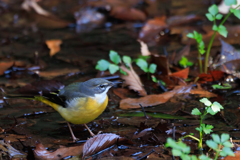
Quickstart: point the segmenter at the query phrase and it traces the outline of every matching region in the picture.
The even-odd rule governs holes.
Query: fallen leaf
[[[63,85],[61,82],[53,80],[44,80],[40,81],[37,81],[30,84],[28,84],[22,87],[18,90],[19,93],[24,94],[28,94],[32,95],[41,93],[44,94],[49,94],[51,92],[56,92],[64,87],[64,83]]]
[[[187,45],[178,53],[176,55],[174,58],[173,63],[174,65],[178,65],[179,61],[181,60],[182,56],[186,56],[189,55],[190,49],[190,45],[189,44]]]
[[[100,134],[96,135],[88,140],[87,141],[84,145],[83,148],[83,160],[86,157],[98,152],[107,148],[113,145],[117,142],[122,140],[125,138],[123,138],[118,135],[110,133],[105,133],[107,134]]]
[[[140,43],[141,47],[141,52],[142,56],[150,56],[151,54],[151,53],[148,48],[147,44],[140,40],[137,41]]]
[[[71,147],[68,147],[60,146],[60,148],[53,152],[51,152],[45,149],[45,148],[41,143],[37,143],[36,145],[36,149],[34,151],[34,155],[36,159],[41,160],[61,160],[65,158],[65,157],[74,156],[78,156],[83,154],[83,145]]]
[[[124,79],[126,84],[129,85],[129,88],[135,91],[139,92],[139,95],[144,96],[148,95],[147,94],[139,77],[136,73],[132,67],[131,63],[130,65],[129,63],[130,70],[123,65],[119,67],[123,70],[123,71],[127,73],[127,76],[123,75],[122,74],[121,78]]]
[[[146,135],[148,132],[153,131],[153,129],[151,128],[147,128],[143,130],[139,133],[138,134],[134,134],[132,138],[133,139],[137,139]]]
[[[6,70],[12,66],[13,66],[14,62],[15,61],[10,61],[8,62],[0,62],[0,76],[3,75]]]
[[[20,141],[18,140],[23,141],[27,140],[27,137],[24,135],[10,134],[8,134],[4,136],[4,140],[10,143],[11,141],[11,143],[14,142],[18,142]]]
[[[209,71],[209,72],[208,74],[202,73],[198,75],[199,79],[198,78],[198,83],[203,83],[217,81],[221,79],[222,77],[223,79],[224,73],[223,71],[213,70],[214,71]]]
[[[146,24],[144,25],[139,33],[139,39],[145,42],[150,42],[154,41],[159,37],[159,33],[166,28],[167,28],[167,26],[166,21],[165,23],[166,17],[164,16],[162,17],[156,17],[153,19],[148,20]]]
[[[171,72],[169,68],[169,62],[168,58],[164,55],[161,55],[155,54],[151,56],[151,58],[154,64],[155,63],[157,66],[157,71],[162,73],[160,74],[162,75],[169,75]]]
[[[185,79],[189,78],[188,77],[189,71],[189,67],[186,68],[177,72],[175,72],[169,75],[171,77],[177,77]]]
[[[41,15],[47,16],[51,14],[49,12],[45,10],[37,4],[36,0],[24,0],[24,1],[21,6],[24,10],[29,11],[30,11],[31,8],[35,10],[36,12],[37,13]]]
[[[1,154],[6,153],[4,154],[10,155],[8,156],[14,158],[12,159],[17,158],[24,159],[28,156],[26,154],[22,153],[14,148],[8,143],[3,140],[0,140],[0,146]]]
[[[115,18],[127,21],[145,21],[146,17],[145,13],[140,10],[133,8],[128,8],[121,6],[115,6],[117,7],[113,7],[110,12],[110,16],[114,17]]]
[[[50,57],[51,57],[56,54],[56,53],[60,51],[60,45],[62,44],[62,40],[58,39],[53,39],[55,40],[46,40],[46,44],[50,50]]]
[[[80,73],[80,70],[76,68],[74,69],[68,68],[64,68],[66,69],[57,69],[49,71],[41,71],[38,73],[40,77],[43,77],[47,79],[51,79],[55,77],[67,75],[72,75]]]
[[[200,97],[214,97],[218,96],[214,94],[204,90],[202,88],[198,88],[201,86],[199,84],[197,89],[192,89],[193,87],[193,85],[188,85],[186,86],[177,86],[171,91],[165,92],[161,94],[149,95],[139,98],[130,98],[124,99],[120,101],[120,106],[118,106],[122,109],[130,109],[141,108],[139,104],[140,104],[144,107],[153,106],[167,102],[167,101],[175,95],[184,93],[195,94],[199,94]]]

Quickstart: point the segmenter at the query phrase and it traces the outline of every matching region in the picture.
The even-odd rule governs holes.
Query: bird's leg
[[[87,128],[87,129],[92,137],[96,135],[90,130],[86,124],[83,125]]]
[[[75,142],[79,140],[79,139],[75,137],[75,136],[69,123],[68,121],[67,123],[72,136],[73,142]]]

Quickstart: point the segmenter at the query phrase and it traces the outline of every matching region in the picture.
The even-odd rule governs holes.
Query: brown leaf
[[[8,62],[0,62],[0,76],[3,75],[6,70],[12,66],[13,66],[14,62],[15,61],[10,61]]]
[[[216,95],[207,91],[203,90],[204,89],[198,87],[197,89],[192,89],[193,85],[189,85],[185,86],[177,86],[171,91],[166,92],[161,94],[156,95],[149,95],[144,97],[138,98],[130,98],[124,99],[120,101],[120,108],[123,109],[129,109],[140,108],[140,103],[143,107],[152,106],[153,106],[167,102],[168,100],[174,96],[174,95],[183,93],[198,94],[202,97],[216,97]]]
[[[99,134],[91,138],[84,144],[83,149],[83,159],[87,156],[89,156],[100,151],[105,149],[113,145],[117,142],[120,137],[121,139],[121,137],[115,134],[107,133],[105,134]]]
[[[24,159],[26,158],[26,154],[22,153],[14,148],[8,143],[3,140],[0,140],[0,146],[1,154],[6,153],[4,154],[10,155],[8,156],[14,159],[15,158]]]
[[[115,8],[114,6],[110,12],[110,15],[115,18],[127,21],[145,21],[146,17],[146,15],[140,10],[133,8],[128,8],[120,6],[116,6]]]
[[[60,148],[53,152],[47,151],[44,146],[40,143],[37,143],[36,145],[36,149],[34,151],[34,155],[37,160],[60,160],[66,157],[71,156],[77,156],[82,155],[83,151],[83,145],[80,146],[68,147],[61,146]]]
[[[155,63],[157,66],[157,71],[162,73],[160,74],[162,75],[169,75],[171,72],[169,68],[169,63],[168,59],[165,55],[161,55],[155,54],[151,56],[153,63]]]
[[[122,74],[121,78],[124,79],[126,84],[129,85],[129,88],[135,91],[139,92],[139,95],[144,96],[148,95],[147,94],[139,77],[133,69],[131,64],[129,64],[130,70],[125,67],[124,65],[120,66],[121,69],[125,72],[127,72],[127,76],[123,75]]]
[[[185,79],[189,78],[188,77],[189,71],[189,67],[186,68],[177,72],[175,72],[169,75],[171,77],[177,77]]]
[[[141,52],[142,56],[150,56],[151,54],[151,53],[148,48],[147,44],[140,40],[137,41],[140,43],[141,47]]]
[[[54,39],[52,40],[46,40],[46,44],[50,50],[50,57],[51,57],[56,54],[56,53],[60,51],[60,45],[62,44],[62,40],[58,39]]]
[[[189,55],[190,49],[190,45],[189,44],[187,45],[178,53],[176,55],[174,58],[173,63],[174,65],[178,65],[178,62],[181,60],[182,56],[186,56]]]
[[[76,68],[74,69],[68,68],[64,68],[66,69],[57,69],[49,71],[40,71],[39,74],[40,77],[43,77],[47,79],[51,79],[55,77],[60,76],[71,74],[71,75],[76,74],[80,72],[80,70]]]
[[[24,1],[21,6],[24,10],[30,11],[31,9],[31,8],[35,10],[35,12],[41,15],[47,16],[51,14],[50,13],[42,8],[37,4],[36,0],[24,0]]]
[[[158,37],[159,33],[166,28],[167,28],[167,25],[165,21],[166,17],[164,16],[162,17],[156,17],[153,19],[148,20],[147,22],[142,28],[139,34],[139,39],[143,40],[145,42],[150,42],[155,41]]]

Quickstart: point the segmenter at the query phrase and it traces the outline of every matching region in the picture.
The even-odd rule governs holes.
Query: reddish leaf
[[[146,15],[140,10],[133,8],[128,8],[120,6],[116,6],[118,7],[113,7],[110,13],[110,15],[114,17],[115,18],[128,21],[144,21],[146,19]]]
[[[108,133],[106,134],[99,134],[91,138],[84,144],[83,149],[83,160],[84,158],[84,157],[89,156],[100,151],[105,149],[115,144],[118,140],[119,139],[120,141],[124,139],[119,136],[115,134]]]
[[[223,79],[224,73],[224,72],[216,70],[212,71],[208,71],[210,72],[207,74],[203,73],[198,76],[199,78],[198,82],[200,83],[204,83],[208,82],[217,81],[221,79],[222,77]]]
[[[12,66],[13,66],[14,62],[15,61],[10,61],[8,62],[0,62],[0,76],[3,75],[6,70]]]
[[[45,149],[45,148],[41,143],[37,143],[36,145],[36,149],[34,151],[34,155],[36,159],[41,160],[60,160],[66,157],[71,156],[77,156],[82,155],[83,151],[83,145],[80,146],[68,147],[61,146],[60,148],[53,152],[51,152]]]
[[[186,68],[177,72],[173,73],[168,76],[172,77],[177,77],[185,79],[189,78],[188,77],[189,72],[189,68],[190,67]]]

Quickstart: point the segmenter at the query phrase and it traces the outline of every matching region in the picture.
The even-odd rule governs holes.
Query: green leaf
[[[140,58],[136,60],[136,64],[145,72],[147,73],[148,71],[148,63],[144,60]]]
[[[212,28],[212,30],[217,31],[218,31],[218,29],[217,25],[214,24]]]
[[[229,134],[223,133],[221,136],[221,141],[222,143],[229,140],[230,138]]]
[[[217,16],[216,15],[218,12],[218,8],[216,4],[214,4],[208,8],[209,14],[210,12],[213,16]]]
[[[218,27],[218,30],[219,34],[225,37],[227,37],[228,32],[225,26],[221,25]]]
[[[202,132],[202,127],[198,127],[194,129],[197,129],[195,130]]]
[[[214,112],[211,107],[207,109],[207,113],[212,114],[210,115],[214,115],[218,112]]]
[[[198,160],[197,156],[195,155],[191,155],[191,160]]]
[[[120,73],[121,73],[126,76],[127,74],[127,72],[123,71],[120,67]]]
[[[184,56],[183,55],[180,61],[179,60],[179,65],[184,68],[188,67],[187,66],[188,59]]]
[[[192,33],[188,33],[187,36],[189,38],[194,38],[194,34]]]
[[[223,109],[222,105],[219,103],[215,101],[212,105],[211,107],[214,112],[217,112],[221,110],[219,109]]]
[[[116,64],[118,64],[121,60],[121,59],[117,52],[112,50],[110,50],[109,56],[111,61],[115,63]]]
[[[240,18],[240,10],[239,9],[235,9],[234,11],[233,9],[233,13],[239,20]]]
[[[206,17],[207,17],[209,21],[214,21],[214,18],[212,14],[208,13],[206,13]]]
[[[231,142],[227,141],[226,140],[223,144],[224,147],[229,147],[229,148],[233,147],[233,144]]]
[[[207,106],[211,106],[213,104],[206,98],[201,98],[203,99],[198,100],[203,103]]]
[[[227,155],[231,156],[235,156],[234,152],[230,149],[232,148],[226,147],[225,146],[222,150],[223,153],[224,151]],[[221,155],[221,152],[220,153]]]
[[[188,61],[187,64],[187,66],[191,66],[189,67],[193,66],[193,62]]]
[[[223,86],[222,86],[218,84],[216,84],[212,85],[213,89],[230,89],[233,87],[228,83],[224,83]]]
[[[212,134],[213,141],[219,144],[221,143],[221,142],[220,138],[218,134]]]
[[[198,108],[194,108],[191,113],[193,115],[201,115],[201,113]]]
[[[119,66],[115,64],[110,64],[109,66],[109,70],[111,74],[113,74],[119,70]]]
[[[218,144],[212,140],[207,140],[206,142],[207,146],[208,146],[216,151],[218,146]]]
[[[212,128],[215,128],[211,125],[205,125],[207,126],[203,128],[204,133],[206,134],[210,134],[212,131],[213,133]]]
[[[211,160],[211,158],[207,157],[208,156],[201,154],[203,155],[199,156],[199,159],[202,160]]]
[[[223,15],[219,13],[219,14],[216,15],[216,19],[218,20],[222,19]]]
[[[226,6],[227,4],[227,6],[236,5],[237,4],[237,0],[224,0]]]
[[[153,82],[157,83],[158,81],[156,77],[152,75],[151,77]]]
[[[153,74],[154,73],[155,73],[157,66],[157,65],[153,63],[151,64],[150,65],[148,71]]]
[[[182,154],[180,157],[182,158],[180,159],[187,160],[191,160],[191,157],[190,156],[186,154]]]
[[[131,58],[128,56],[123,56],[123,58],[122,58],[124,63],[127,64],[131,64]]]
[[[176,149],[172,149],[172,154],[175,156],[179,156],[183,153],[181,151]]]
[[[108,68],[110,63],[106,60],[102,59],[98,61],[96,66],[95,69],[102,71],[106,71]]]

